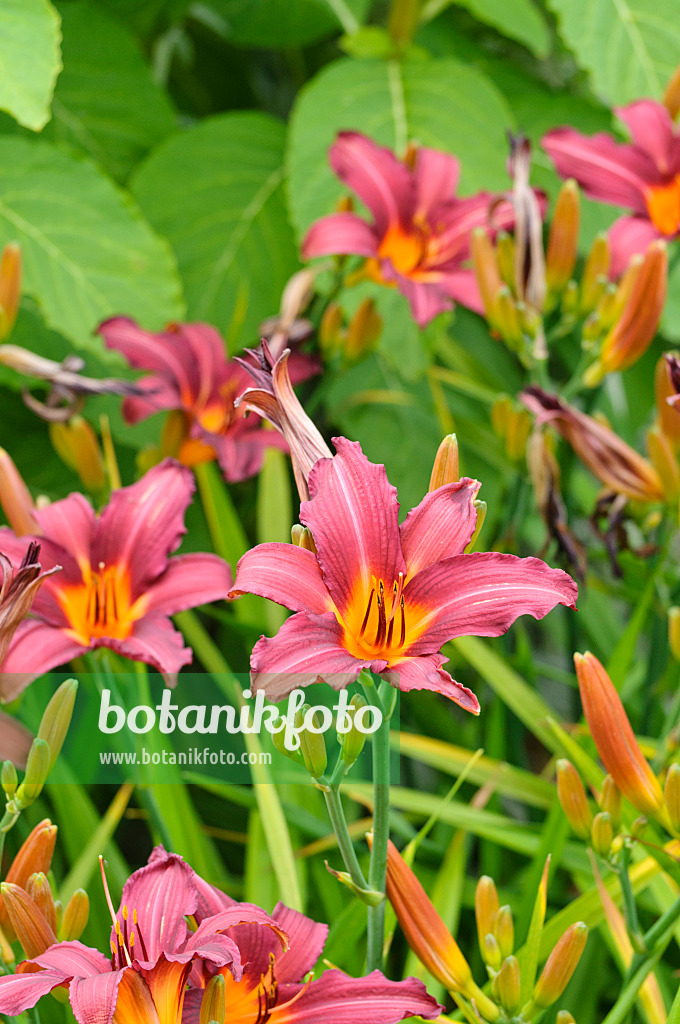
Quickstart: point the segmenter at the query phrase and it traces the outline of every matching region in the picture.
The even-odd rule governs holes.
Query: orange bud
[[[31,959],[45,952],[49,947],[57,942],[56,935],[37,906],[24,889],[14,884],[5,882],[0,885],[0,891],[13,928],[23,948],[27,958]]]
[[[44,819],[34,828],[21,846],[13,860],[6,877],[7,883],[13,883],[25,889],[31,875],[38,872],[45,873],[49,872],[54,851],[58,828],[48,819]],[[12,939],[13,935],[4,903],[0,895],[0,926],[8,935]]]
[[[502,280],[512,291],[515,281],[515,243],[513,237],[505,231],[501,231],[497,233],[496,242],[496,255],[499,269]]]
[[[318,337],[320,347],[323,352],[330,354],[341,348],[342,342],[343,314],[340,305],[336,302],[330,302],[326,307],[320,321]]]
[[[680,412],[677,407],[668,404],[667,399],[677,395],[670,378],[669,368],[666,358],[662,356],[657,362],[655,370],[655,395],[658,425],[675,449],[680,448]]]
[[[599,802],[600,809],[604,812],[608,813],[614,830],[618,830],[621,820],[621,792],[614,781],[611,775],[607,774],[603,781]]]
[[[486,944],[486,936],[494,933],[494,928],[499,910],[499,902],[496,887],[493,879],[489,876],[483,875],[478,881],[475,893],[475,913],[479,946],[482,957],[485,958]]]
[[[499,290],[496,297],[495,313],[497,329],[510,350],[517,353],[522,352],[524,345],[524,337],[518,307],[508,287],[503,285]]]
[[[51,929],[56,935],[57,927],[57,917],[55,904],[50,884],[48,879],[45,873],[40,872],[32,875],[27,882],[26,891],[43,915]]]
[[[456,482],[460,479],[459,464],[459,453],[457,439],[455,433],[446,436],[440,444],[434,462],[428,490],[433,491],[447,484]]]
[[[514,943],[514,925],[512,911],[509,905],[505,905],[499,909],[496,919],[494,931],[499,944],[501,955],[504,959],[508,957],[513,953]]]
[[[586,260],[581,280],[580,299],[579,307],[582,316],[592,311],[598,303],[607,284],[610,261],[610,252],[608,239],[606,233],[601,233],[596,238]]]
[[[470,235],[470,250],[474,272],[487,319],[492,327],[498,327],[497,312],[497,299],[499,292],[503,285],[494,246],[488,233],[484,227],[477,227]]]
[[[680,112],[680,64],[673,73],[665,89],[663,99],[663,103],[674,121]]]
[[[19,245],[15,243],[9,243],[4,246],[0,260],[0,341],[4,340],[10,333],[15,323],[21,297],[22,259]]]
[[[533,1004],[540,1008],[547,1008],[560,997],[574,972],[585,947],[589,930],[584,922],[577,922],[568,929],[557,943],[549,957],[536,985],[533,996]]]
[[[671,442],[658,426],[654,426],[648,430],[646,437],[647,447],[650,460],[657,472],[663,484],[666,500],[670,502],[677,501],[680,491],[680,465]]]
[[[655,814],[663,807],[663,795],[658,781],[640,749],[617,691],[599,660],[589,652],[583,655],[576,653],[574,659],[584,712],[591,734],[603,763],[621,791],[637,809],[646,814]]]
[[[669,819],[673,828],[678,832],[680,829],[680,764],[674,763],[669,768],[666,777],[664,788],[664,797]]]
[[[347,362],[353,362],[372,351],[379,339],[382,330],[383,322],[376,310],[374,300],[366,297],[362,302],[349,322],[344,345],[344,354]]]
[[[30,535],[40,535],[42,532],[34,516],[35,504],[25,483],[11,457],[4,449],[0,447],[0,504],[10,526],[17,536]]]
[[[68,941],[79,939],[87,924],[89,916],[89,897],[83,889],[76,889],[63,912],[60,929],[60,941]]]
[[[557,763],[557,787],[558,799],[568,821],[574,831],[581,838],[587,840],[590,836],[592,821],[592,815],[582,781],[576,769],[567,759],[559,759]]]
[[[74,416],[68,421],[50,422],[49,427],[50,440],[59,458],[71,469],[76,472],[85,488],[96,493],[105,489],[107,482],[103,454],[97,437],[91,425],[82,416]]]
[[[578,253],[578,240],[580,225],[580,191],[574,179],[568,179],[560,190],[556,202],[548,239],[546,255],[546,281],[549,293],[553,295],[562,291],[572,276]]]

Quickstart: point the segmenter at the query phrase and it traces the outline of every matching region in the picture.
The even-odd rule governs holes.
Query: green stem
[[[19,812],[6,810],[5,811],[3,816],[0,820],[0,858],[1,860],[4,850],[5,839],[8,832],[14,825],[19,816]]]
[[[368,889],[368,884],[365,879],[357,858],[353,843],[350,837],[342,802],[337,786],[330,786],[324,793],[329,816],[333,830],[337,839],[338,845],[344,864],[354,883],[361,889]]]
[[[631,847],[626,844],[622,850],[619,877],[622,892],[624,913],[629,934],[634,948],[639,952],[646,952],[649,947],[643,937],[640,929],[635,899],[630,880],[629,869],[631,853]]]
[[[368,881],[371,891],[384,893],[385,889],[389,827],[390,768],[389,717],[385,713],[383,702],[372,684],[364,683],[364,690],[369,701],[380,711],[382,719],[381,725],[372,737],[373,792],[373,835]],[[368,907],[367,948],[367,973],[383,967],[385,904],[384,899],[377,907]]]

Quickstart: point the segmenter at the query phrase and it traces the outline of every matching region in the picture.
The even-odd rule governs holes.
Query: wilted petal
[[[634,142],[639,148],[649,154],[656,165],[660,175],[669,176],[680,170],[680,138],[676,137],[672,120],[668,111],[663,104],[650,99],[642,99],[623,107],[614,108],[616,115],[628,126]]]
[[[274,638],[261,637],[254,647],[251,658],[252,678],[252,690],[263,689],[270,701],[277,702],[283,699],[295,688],[312,685],[320,677],[335,689],[344,688],[357,678],[362,668],[371,665],[354,658],[342,645],[342,630],[334,615],[328,614],[321,616],[300,612],[287,619]],[[385,661],[372,663],[378,672],[385,667]]]
[[[563,570],[550,568],[538,558],[519,558],[513,555],[490,552],[453,556],[426,568],[407,584],[404,593],[405,602],[415,618],[412,629],[422,629],[422,634],[409,648],[408,655],[427,654],[439,650],[446,641],[463,635],[498,636],[505,632],[520,615],[528,614],[541,619],[559,603],[574,608],[578,586]],[[422,617],[418,623],[416,608],[421,610]]]
[[[431,654],[413,658],[406,658],[402,661],[393,662],[383,674],[395,686],[406,693],[410,690],[432,690],[436,693],[440,693],[474,715],[478,715],[480,711],[479,702],[473,692],[451,677],[441,666],[447,660],[442,654]]]
[[[267,543],[259,545],[245,553],[239,561],[231,598],[246,593],[259,595],[297,612],[306,611],[320,615],[333,609],[329,592],[324,583],[318,560],[312,552],[292,544],[276,543]]]
[[[359,1021],[369,1021],[373,1024],[392,1024],[414,1015],[430,1019],[438,1016],[442,1008],[427,992],[423,983],[413,978],[398,982],[388,981],[378,970],[363,978],[353,978],[333,968],[313,981],[299,998],[287,1006],[279,1005],[276,1010],[277,1024],[317,1024],[322,1020],[327,1024],[355,1024]],[[285,997],[289,998],[302,986],[286,986]]]
[[[646,214],[644,192],[650,182],[658,179],[658,173],[651,159],[628,145],[617,144],[608,134],[600,133],[588,138],[570,127],[561,127],[550,132],[542,139],[542,145],[553,161],[560,176],[564,178],[574,177],[588,195],[612,204],[629,207],[638,213]]]
[[[7,703],[16,698],[34,679],[82,654],[87,649],[61,629],[35,619],[24,620],[17,630],[0,672],[0,702]]]
[[[367,137],[355,132],[341,132],[332,146],[329,155],[331,166],[339,178],[360,197],[373,215],[378,232],[383,235],[390,224],[408,223],[414,211],[415,190],[411,176],[405,165],[399,161],[391,150],[379,146]]]
[[[376,257],[378,248],[378,243],[374,229],[357,215],[350,213],[337,213],[322,218],[313,224],[306,235],[302,245],[302,256],[305,260],[315,257],[339,254],[351,254],[368,257]]]
[[[472,538],[476,524],[477,515],[473,502],[479,492],[480,484],[467,477],[428,493],[417,507],[410,510],[400,529],[402,548],[410,579],[427,566],[446,557],[462,553]]]
[[[609,230],[608,237],[611,257],[610,270],[610,276],[615,279],[622,275],[628,265],[632,256],[644,253],[652,242],[663,237],[651,221],[641,216],[626,216],[617,219]]]
[[[206,553],[193,553],[173,557],[159,580],[151,584],[147,592],[145,606],[150,611],[170,615],[186,609],[215,601],[227,599],[232,583],[231,571],[227,563],[217,555]]]
[[[373,584],[371,578],[381,579],[390,590],[399,572],[406,573],[406,567],[401,550],[398,525],[398,503],[396,489],[389,483],[384,466],[371,463],[364,455],[359,444],[341,437],[333,439],[337,454],[331,459],[320,460],[312,469],[309,479],[310,501],[301,503],[300,521],[312,531],[325,582],[338,609],[343,617],[354,601],[364,614]]]

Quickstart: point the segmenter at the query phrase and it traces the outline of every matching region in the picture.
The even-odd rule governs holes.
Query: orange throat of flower
[[[366,600],[364,587],[359,588],[345,618],[339,620],[343,630],[343,646],[354,656],[363,660],[373,659],[386,661],[390,664],[399,660],[423,630],[421,625],[422,613],[419,609],[405,602],[403,593],[405,582],[404,573],[399,573],[391,588],[386,588],[383,580],[372,577],[372,584]]]
[[[680,173],[668,183],[663,185],[652,186],[645,192],[645,201],[650,219],[656,228],[663,234],[667,236],[674,236],[680,228]]]
[[[424,234],[417,226],[413,225],[407,231],[399,224],[390,225],[379,246],[378,255],[380,259],[389,259],[396,271],[404,276],[410,276],[418,269],[426,250],[426,238]]]
[[[132,603],[129,574],[124,566],[116,565],[107,566],[101,561],[96,570],[86,566],[83,571],[83,582],[61,588],[58,593],[58,601],[69,623],[70,631],[74,639],[86,646],[101,638],[126,639],[132,631],[135,621],[144,615],[146,601],[143,597]]]

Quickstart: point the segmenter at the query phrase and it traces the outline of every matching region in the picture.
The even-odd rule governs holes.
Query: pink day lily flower
[[[496,636],[504,633],[521,613],[541,618],[559,603],[573,608],[578,589],[571,577],[539,560],[498,553],[463,553],[474,533],[476,518],[474,503],[480,484],[467,478],[432,490],[399,526],[397,497],[383,466],[370,463],[357,443],[335,438],[336,456],[320,459],[309,472],[309,500],[301,503],[300,520],[311,532],[317,552],[284,543],[263,543],[245,554],[239,562],[232,596],[254,592],[295,611],[273,638],[260,637],[251,657],[253,689],[263,689],[270,700],[279,701],[295,687],[309,685],[320,677],[337,689],[350,685],[364,668],[380,674],[400,690],[427,689],[438,691],[475,714],[479,712],[478,698],[441,668],[446,659],[439,651],[445,642],[462,635]]]
[[[182,610],[227,597],[231,583],[230,567],[215,554],[189,554],[168,558],[177,548],[185,531],[184,517],[195,487],[191,472],[169,458],[148,472],[139,482],[114,492],[107,507],[97,516],[87,499],[77,492],[33,513],[42,534],[38,537],[18,537],[7,527],[0,528],[0,550],[19,562],[35,540],[40,542],[42,563],[49,568],[60,565],[63,571],[45,579],[33,602],[32,616],[20,623],[0,671],[0,700],[10,701],[36,677],[89,650],[104,646],[132,659],[153,665],[171,682],[182,666],[191,662],[192,654],[170,622],[169,616]]]
[[[159,411],[175,411],[179,419],[174,455],[187,467],[217,458],[227,482],[243,481],[259,472],[266,447],[283,447],[282,439],[275,433],[265,428],[257,416],[246,417],[235,405],[235,399],[248,386],[249,376],[239,364],[227,357],[223,340],[213,327],[201,323],[169,325],[163,333],[155,334],[144,330],[128,318],[116,317],[104,322],[99,329],[107,347],[120,352],[134,368],[152,371],[136,383],[143,394],[126,398],[123,404],[123,414],[128,423],[135,424]],[[316,365],[309,357],[297,355],[295,359],[296,381],[306,380],[316,369]]]
[[[666,106],[651,99],[644,99],[616,109],[616,114],[629,128],[633,142],[626,144],[617,143],[609,134],[601,133],[588,137],[569,127],[560,127],[548,133],[541,143],[563,178],[573,177],[590,197],[633,210],[633,216],[625,216],[616,221],[609,233],[612,256],[611,276],[616,277],[624,270],[632,255],[644,252],[654,239],[675,239],[680,231],[680,131],[675,127]]]
[[[303,258],[340,254],[352,254],[367,257],[381,281],[395,285],[407,298],[414,318],[421,328],[442,311],[452,309],[455,301],[483,314],[483,306],[473,272],[462,265],[469,259],[470,234],[476,227],[490,225],[493,204],[493,227],[504,228],[514,224],[514,213],[510,202],[497,203],[497,198],[485,192],[463,199],[455,196],[460,166],[456,157],[431,149],[417,147],[401,162],[391,150],[379,146],[369,138],[356,132],[341,132],[330,149],[330,163],[337,176],[358,195],[373,216],[372,224],[351,212],[339,212],[323,218],[312,225],[303,243]]]

